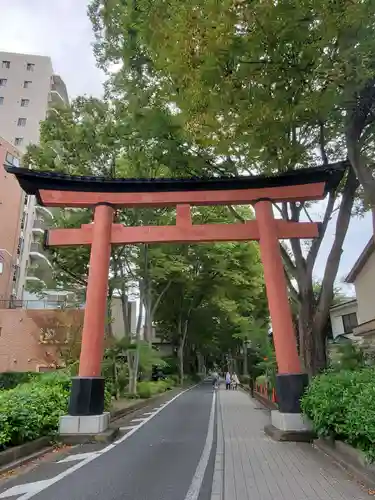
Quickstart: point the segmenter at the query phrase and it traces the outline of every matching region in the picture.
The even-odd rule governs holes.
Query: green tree
[[[306,249],[297,240],[291,241],[291,248],[282,247],[291,293],[298,304],[300,348],[308,372],[314,373],[326,365],[324,331],[344,240],[352,211],[359,178],[366,197],[365,202],[374,207],[371,157],[373,150],[373,34],[372,19],[375,7],[371,1],[333,3],[328,0],[316,4],[310,0],[285,2],[219,2],[195,0],[191,2],[137,0],[127,3],[92,0],[89,11],[97,38],[96,53],[100,64],[106,69],[113,63],[121,63],[122,67],[111,81],[109,88],[126,94],[136,74],[136,99],[147,98],[150,106],[173,108],[190,148],[208,151],[225,162],[219,168],[226,173],[243,173],[276,172],[345,159],[348,154],[354,170],[350,170],[339,190],[329,193],[324,212],[321,236]],[[335,235],[325,270],[318,302],[315,308],[313,288],[313,269],[327,225],[337,211]],[[283,219],[297,221],[306,218],[315,207],[311,204],[284,204],[278,208]],[[213,173],[219,165],[213,160],[204,164],[201,174]],[[297,290],[291,283],[297,281]]]

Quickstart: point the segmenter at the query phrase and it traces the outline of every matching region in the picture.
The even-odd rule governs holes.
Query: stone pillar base
[[[316,437],[311,424],[301,413],[282,413],[276,409],[271,412],[271,424],[265,426],[265,433],[277,441],[311,442],[312,442]]]
[[[301,373],[295,374],[278,374],[276,377],[276,390],[278,406],[281,413],[290,414],[294,413],[298,414],[301,412],[300,405],[300,400],[303,395],[305,390],[308,385],[309,381],[307,374]]]
[[[312,424],[303,414],[299,413],[282,413],[278,410],[273,410],[271,413],[271,422],[273,426],[280,430],[287,431],[312,431]]]
[[[72,416],[100,416],[104,411],[104,392],[105,386],[103,377],[74,377],[72,380],[70,399],[68,413]]]
[[[108,429],[110,421],[110,413],[108,412],[98,415],[94,415],[76,416],[68,415],[60,417],[59,428],[59,433],[62,435],[75,435],[79,434],[84,435],[93,435],[103,433]]]

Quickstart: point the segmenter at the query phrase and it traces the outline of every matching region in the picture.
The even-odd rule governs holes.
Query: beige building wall
[[[0,52],[0,135],[16,146],[24,154],[29,143],[39,143],[40,124],[46,117],[50,105],[63,102],[68,103],[68,96],[65,84],[59,76],[53,74],[52,60],[48,57],[26,54]],[[33,241],[34,222],[37,216],[37,206],[35,197],[30,196],[26,199],[24,223],[22,234],[22,245],[23,251],[20,256],[18,286],[16,292],[17,298],[22,299],[24,293],[30,260],[30,247]]]
[[[8,153],[16,158],[20,158],[20,152],[8,142],[0,137],[0,246],[2,257],[0,264],[0,308],[5,308],[9,303],[10,297],[16,288],[16,281],[18,277],[18,267],[21,250],[19,246],[21,217],[23,211],[24,195],[16,179],[13,175],[7,173],[4,168],[4,163]]]
[[[375,315],[374,299],[375,293],[375,253],[373,252],[356,278],[354,283],[358,305],[358,324],[365,323],[374,319]]]
[[[330,314],[332,333],[334,339],[338,338],[337,337],[345,334],[343,321],[342,317],[349,314],[356,313],[358,319],[358,305],[355,300],[344,304],[335,306],[330,309]]]
[[[125,331],[123,317],[121,301],[120,297],[113,297],[112,300],[112,312],[111,310],[112,318],[112,329],[113,335],[118,339],[122,339],[125,335]],[[136,332],[136,323],[137,319],[136,310],[136,301],[128,301],[128,308],[130,315],[130,326],[131,334],[134,336]]]
[[[29,143],[37,143],[39,139],[39,132],[40,122],[45,119],[50,98],[51,80],[53,73],[52,63],[50,57],[0,52],[0,134],[10,142],[16,145],[23,151]]]

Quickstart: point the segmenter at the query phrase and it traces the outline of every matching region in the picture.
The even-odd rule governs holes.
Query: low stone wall
[[[314,441],[313,445],[318,449],[330,457],[339,465],[370,489],[375,490],[375,464],[369,464],[363,452],[354,448],[348,444],[341,441],[337,441],[327,438],[321,438]]]

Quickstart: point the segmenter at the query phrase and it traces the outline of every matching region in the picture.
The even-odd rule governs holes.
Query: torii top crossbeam
[[[16,176],[20,185],[27,194],[36,196],[39,204],[49,207],[89,207],[105,202],[117,207],[146,207],[175,206],[179,204],[202,205],[248,204],[256,200],[265,198],[275,202],[313,200],[323,199],[328,190],[336,188],[341,179],[346,166],[344,161],[327,166],[289,171],[278,175],[266,176],[211,177],[205,178],[173,179],[111,179],[100,177],[72,176],[49,172],[42,172],[5,165],[6,170]]]

